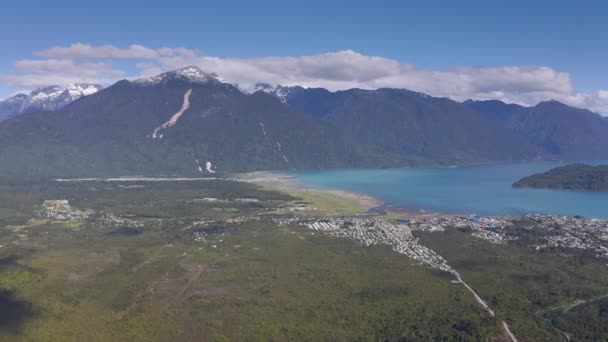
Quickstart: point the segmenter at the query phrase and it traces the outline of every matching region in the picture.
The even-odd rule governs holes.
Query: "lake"
[[[547,162],[520,164],[502,164],[445,168],[368,169],[311,170],[286,172],[298,181],[309,186],[346,190],[370,195],[380,199],[390,206],[418,209],[447,213],[490,215],[517,215],[531,213],[539,213],[565,215],[579,215],[589,217],[608,219],[608,192],[581,192],[538,189],[512,189],[512,183],[525,176],[544,171],[563,164]],[[601,162],[590,162],[595,165]]]

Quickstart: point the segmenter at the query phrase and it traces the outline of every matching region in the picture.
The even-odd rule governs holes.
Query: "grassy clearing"
[[[298,208],[297,213],[301,216],[347,216],[352,215],[367,214],[369,210],[382,204],[379,200],[365,195],[338,190],[320,189],[303,186],[287,176],[278,173],[260,172],[238,174],[236,178],[245,180],[250,182],[254,182],[263,189],[268,191],[285,193],[297,199],[291,202],[292,207]]]
[[[330,191],[310,189],[299,189],[292,187],[287,187],[274,183],[261,182],[259,184],[263,190],[284,192],[295,198],[289,205],[293,208],[292,212],[296,212],[300,216],[310,216],[314,217],[333,216],[347,216],[358,215],[367,213],[370,207],[363,204],[361,199],[358,199],[356,195],[348,195],[345,193],[339,193]],[[285,213],[290,211],[282,210],[281,212]]]
[[[311,203],[308,205],[316,209],[312,212],[306,214],[316,215],[320,214],[330,216],[341,216],[356,215],[368,211],[355,199],[346,197],[332,193],[311,190],[303,191],[292,190],[287,193],[293,196],[302,199],[304,202]]]

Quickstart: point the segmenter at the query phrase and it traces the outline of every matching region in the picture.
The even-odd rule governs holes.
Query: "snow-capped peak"
[[[184,80],[192,83],[196,83],[203,84],[211,82],[219,82],[217,74],[211,73],[206,73],[196,66],[188,66],[183,68],[172,71],[167,72],[151,77],[138,79],[133,82],[140,85],[154,85],[163,83],[168,80],[175,79]]]
[[[279,85],[272,85],[265,83],[256,83],[254,87],[254,92],[258,91],[262,91],[271,94],[275,96],[281,100],[281,102],[286,103],[288,94],[289,94],[290,88],[285,86]]]
[[[22,94],[18,94],[0,101],[0,121],[3,121],[14,116],[19,114],[19,110],[26,99],[28,95]]]
[[[35,98],[56,98],[65,95],[75,98],[83,96],[87,96],[92,94],[102,89],[102,87],[98,85],[90,84],[70,84],[66,86],[52,86],[35,90],[30,95],[30,97]]]
[[[82,97],[93,94],[102,89],[101,85],[79,83],[77,84],[70,84],[66,86],[50,86],[32,91],[29,95],[23,94],[18,94],[8,98],[0,102],[0,121],[20,114],[25,112],[29,112],[37,110],[58,110]]]
[[[187,78],[194,81],[207,81],[212,78],[216,79],[218,75],[206,73],[199,68],[195,66],[189,66],[184,68],[173,71],[174,74]]]
[[[27,95],[25,94],[20,93],[0,101],[0,103],[8,105],[17,104],[17,103],[20,104],[27,98]]]
[[[20,109],[20,112],[30,111],[39,109],[52,110],[56,110],[61,108],[70,103],[75,101],[84,96],[92,95],[103,88],[99,85],[93,84],[77,83],[79,84],[70,84],[66,86],[51,86],[35,90],[24,100]]]

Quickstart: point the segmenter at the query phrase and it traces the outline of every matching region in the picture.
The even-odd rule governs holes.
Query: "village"
[[[441,215],[390,220],[371,217],[349,217],[314,219],[292,218],[278,218],[274,221],[280,224],[296,223],[316,231],[322,231],[338,237],[349,238],[365,246],[376,245],[389,245],[397,252],[406,255],[422,264],[449,272],[453,272],[443,258],[420,243],[413,233],[417,231],[438,232],[455,229],[469,233],[473,236],[494,244],[506,244],[520,238],[513,228],[518,226],[539,236],[538,242],[527,246],[538,250],[555,247],[582,249],[591,251],[599,258],[608,258],[608,221],[571,216],[531,214],[520,217],[485,217],[474,215],[467,216],[449,215]]]
[[[474,236],[488,241],[492,243],[504,243],[515,238],[505,235],[502,230],[512,224],[508,219],[499,217],[487,218],[475,216],[467,217],[442,215],[403,219],[384,219],[372,217],[344,217],[315,219],[293,218],[276,218],[274,222],[281,225],[298,224],[312,230],[327,233],[337,237],[348,238],[363,246],[380,245],[389,245],[396,252],[405,255],[423,265],[438,269],[455,275],[458,273],[450,267],[445,259],[429,248],[421,244],[418,238],[414,236],[413,231],[443,232],[448,229],[465,229],[471,232]]]
[[[448,264],[446,260],[430,249],[420,244],[418,239],[413,236],[409,227],[388,221],[370,218],[338,218],[336,219],[317,220],[299,223],[313,230],[326,232],[338,237],[350,238],[352,240],[365,246],[378,245],[386,245],[391,246],[394,251],[407,256],[416,261],[424,265],[439,269],[446,272],[452,273],[454,272]]]
[[[399,223],[407,225],[413,230],[426,231],[443,231],[447,229],[453,229],[470,230],[473,236],[486,240],[492,243],[501,244],[506,243],[514,238],[504,234],[504,229],[512,225],[512,219],[504,217],[485,217],[473,215],[468,216],[446,215],[438,215],[434,216],[430,216],[413,218],[408,220],[398,220]]]
[[[376,245],[389,245],[397,252],[408,256],[422,264],[450,272],[451,269],[443,258],[431,250],[421,245],[412,233],[416,231],[439,232],[451,229],[456,229],[470,233],[475,237],[496,244],[504,244],[519,238],[512,228],[518,223],[527,230],[534,230],[539,238],[528,246],[537,250],[555,247],[591,250],[598,257],[608,259],[608,221],[574,216],[564,216],[540,214],[531,214],[520,217],[443,215],[418,216],[400,219],[389,219],[367,216],[316,218],[307,218],[295,216],[264,216],[279,225],[296,224],[307,227],[312,230],[325,232],[338,237],[348,238],[365,246]],[[92,220],[109,226],[134,227],[144,227],[143,221],[103,212],[96,213],[90,209],[82,210],[72,207],[67,200],[45,200],[37,216],[48,220],[72,222],[87,220]],[[238,224],[250,221],[260,221],[263,217],[262,215],[225,218],[219,221],[225,224]],[[182,230],[201,228],[218,221],[203,218],[186,225]],[[195,241],[204,240],[204,233],[196,232]]]
[[[94,212],[91,210],[79,210],[71,207],[68,200],[45,200],[42,205],[42,209],[38,212],[38,216],[46,219],[58,221],[78,221],[86,219],[91,216]]]
[[[582,249],[593,251],[598,258],[604,258],[608,259],[608,221],[596,219],[589,219],[575,216],[537,215],[528,215],[527,218],[534,223],[533,229],[539,229],[543,231],[544,242],[531,246],[537,249],[556,247],[560,247]]]
[[[469,230],[473,236],[494,243],[503,244],[520,238],[512,229],[516,225],[528,231],[532,231],[538,236],[537,241],[527,246],[538,250],[555,247],[582,249],[591,251],[599,258],[608,258],[608,221],[577,216],[565,216],[542,214],[531,214],[520,217],[500,217],[460,216],[443,216],[420,218],[402,222],[407,224],[411,230],[440,231],[447,229],[460,229]]]
[[[114,227],[132,228],[143,227],[143,221],[131,218],[121,217],[109,212],[100,211],[99,214],[90,209],[83,210],[77,209],[71,206],[68,200],[44,200],[41,210],[37,211],[38,216],[43,219],[60,222],[77,222],[85,220],[91,220],[104,225]]]

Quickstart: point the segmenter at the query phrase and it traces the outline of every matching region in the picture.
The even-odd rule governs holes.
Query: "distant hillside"
[[[506,104],[500,101],[465,101],[465,105],[489,117],[502,122],[505,127],[524,138],[530,144],[540,149],[545,157],[549,159],[572,161],[600,159],[608,159],[608,120],[604,117],[585,109],[573,108],[556,101],[546,101],[532,107],[527,107],[511,104]]]
[[[597,159],[608,159],[608,119],[588,110],[570,107],[556,101],[546,101],[532,107],[509,104],[497,100],[481,101],[469,100],[461,103],[444,98],[439,98],[420,93],[399,89],[360,90],[356,89],[333,92],[320,88],[265,86],[262,90],[274,94],[292,107],[328,122],[347,135],[356,139],[411,158],[445,164],[462,164],[484,162],[527,161],[536,159],[570,161]]]
[[[261,170],[415,166],[420,165],[454,165],[541,160],[566,160],[570,161],[608,159],[608,119],[587,110],[573,108],[554,101],[544,102],[532,107],[505,104],[499,101],[467,101],[463,103],[402,89],[350,90],[333,92],[319,88],[288,87],[257,84],[255,93],[250,94],[195,67],[188,67],[151,77],[132,81],[123,80],[99,92],[96,86],[78,85],[67,90],[53,88],[8,99],[0,109],[0,117],[11,117],[0,123],[0,177],[79,177],[137,175],[194,175]],[[40,110],[26,111],[16,116],[9,113],[18,107],[22,109],[27,102]]]
[[[541,149],[530,144],[525,138],[509,129],[502,123],[461,103],[445,98],[438,98],[419,93],[401,89],[389,89],[367,90],[353,89],[344,91],[330,92],[324,89],[293,87],[287,91],[282,86],[282,96],[290,106],[330,123],[348,137],[412,159],[442,164],[459,164],[518,161],[532,160],[543,157]]]
[[[566,166],[558,167],[550,170],[544,173],[535,174],[521,179],[513,184],[514,187],[546,188],[555,189],[593,191],[608,191],[608,165],[593,166],[582,164],[572,164]]]
[[[0,124],[0,175],[19,177],[80,177],[134,175],[208,175],[219,172],[285,169],[352,167],[377,167],[409,165],[405,159],[369,147],[344,137],[331,125],[294,110],[270,95],[261,92],[249,95],[195,68],[187,68],[137,81],[121,81],[108,88],[86,97],[52,113],[41,111],[23,114]]]

